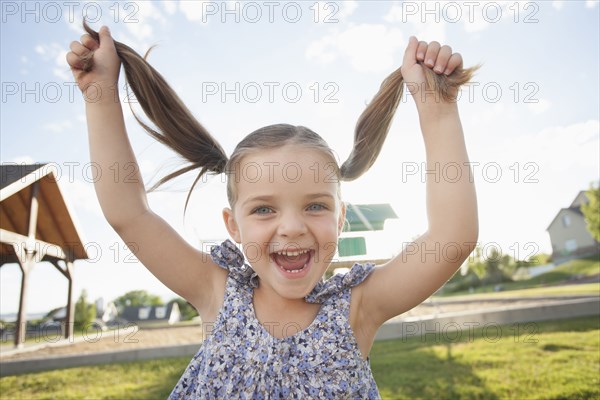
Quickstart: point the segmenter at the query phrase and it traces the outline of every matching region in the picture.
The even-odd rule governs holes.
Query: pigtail
[[[341,179],[347,181],[356,179],[366,172],[372,166],[379,154],[389,130],[393,117],[403,93],[403,79],[400,67],[384,80],[378,92],[371,102],[359,117],[355,129],[353,150],[348,158],[340,168]],[[427,89],[435,88],[439,96],[446,101],[454,101],[451,93],[470,80],[479,66],[466,69],[457,69],[448,76],[435,74],[430,68],[424,68],[427,85]]]
[[[151,136],[177,153],[190,163],[186,166],[165,176],[148,191],[152,191],[168,181],[182,174],[200,168],[200,172],[195,180],[188,194],[185,205],[186,209],[193,189],[203,174],[211,172],[217,174],[224,173],[227,160],[227,156],[220,145],[196,119],[161,75],[146,60],[148,53],[142,57],[130,47],[118,41],[114,41],[117,54],[122,62],[128,84],[146,115],[158,129],[153,129],[145,123],[132,111],[134,116],[138,122]],[[99,42],[99,34],[88,26],[84,19],[84,28],[91,37]],[[84,70],[88,71],[92,68],[93,54],[84,62]]]

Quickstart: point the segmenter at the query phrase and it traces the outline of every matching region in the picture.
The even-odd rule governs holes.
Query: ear
[[[341,234],[344,226],[345,221],[346,209],[346,204],[343,202],[341,202],[341,207],[340,214],[338,220],[338,236]]]
[[[234,214],[232,210],[228,208],[224,208],[222,213],[225,225],[230,235],[237,244],[241,243],[241,238],[238,225],[235,219]]]

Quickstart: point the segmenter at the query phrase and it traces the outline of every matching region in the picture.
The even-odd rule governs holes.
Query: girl
[[[457,89],[471,78],[474,68],[463,70],[461,55],[436,42],[424,43],[411,36],[400,68],[390,75],[357,122],[353,152],[339,168],[331,150],[321,137],[306,127],[281,124],[260,128],[242,140],[228,159],[218,142],[198,123],[157,71],[129,47],[113,40],[106,26],[97,33],[85,25],[87,33],[71,44],[67,59],[86,102],[91,159],[104,168],[137,162],[126,134],[121,106],[115,95],[121,62],[129,83],[146,115],[156,126],[155,130],[139,121],[150,134],[188,160],[190,165],[163,178],[159,184],[184,172],[199,169],[198,180],[204,173],[226,174],[229,206],[221,213],[232,240],[214,247],[209,256],[188,245],[169,225],[149,208],[139,172],[134,181],[97,180],[95,188],[106,219],[125,242],[136,242],[138,259],[162,282],[195,306],[205,324],[210,322],[213,328],[172,392],[170,398],[337,398],[351,399],[380,398],[367,358],[377,330],[385,321],[408,310],[427,298],[452,276],[471,251],[478,235],[476,198],[456,102]],[[460,169],[461,174],[450,182],[433,178],[426,181],[428,230],[397,256],[381,266],[355,264],[348,273],[321,280],[331,262],[345,218],[345,206],[341,198],[340,181],[356,179],[371,167],[381,148],[400,98],[404,78],[417,106],[425,145],[428,169],[449,162]],[[298,172],[292,180],[281,171],[292,162]],[[248,180],[243,173],[250,164],[259,174]]]

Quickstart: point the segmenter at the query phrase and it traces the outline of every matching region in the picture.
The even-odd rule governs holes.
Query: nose
[[[302,216],[295,213],[287,213],[280,218],[280,222],[277,231],[278,234],[283,237],[290,238],[301,236],[307,232],[307,228],[304,220]]]

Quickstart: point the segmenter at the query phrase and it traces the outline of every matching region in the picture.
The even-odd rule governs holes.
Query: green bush
[[[87,302],[87,294],[86,290],[83,290],[75,306],[75,312],[74,325],[77,330],[82,329],[85,327],[89,326],[89,324],[95,320],[96,316],[96,308],[95,304],[91,304]]]

